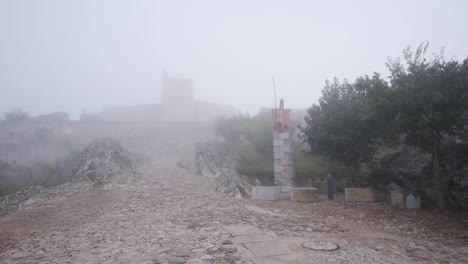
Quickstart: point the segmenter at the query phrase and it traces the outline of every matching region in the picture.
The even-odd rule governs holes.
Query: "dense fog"
[[[239,1],[231,2],[209,1],[89,1],[0,1],[0,113],[19,107],[34,115],[62,111],[70,113],[73,120],[84,112],[99,112],[104,107],[161,103],[162,71],[167,71],[170,76],[193,79],[195,100],[231,105],[242,112],[256,113],[262,106],[273,106],[272,75],[276,77],[278,96],[284,97],[288,106],[295,108],[305,108],[317,101],[326,79],[339,78],[352,80],[361,74],[386,73],[385,62],[388,57],[397,58],[408,45],[415,47],[424,41],[429,41],[431,52],[445,46],[445,57],[463,59],[468,55],[468,35],[460,27],[468,23],[465,13],[468,7],[465,1],[412,1],[377,2],[373,1],[330,1],[322,2],[300,1]]]

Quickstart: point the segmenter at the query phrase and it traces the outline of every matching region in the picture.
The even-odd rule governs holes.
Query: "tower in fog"
[[[166,122],[189,122],[194,121],[194,92],[193,83],[192,79],[188,78],[175,78],[169,77],[167,73],[163,71],[162,82],[162,120]]]

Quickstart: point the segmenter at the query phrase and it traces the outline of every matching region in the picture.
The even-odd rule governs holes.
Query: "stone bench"
[[[295,202],[307,203],[318,202],[319,200],[319,193],[317,188],[305,187],[293,187],[291,190],[291,200]]]
[[[364,187],[362,188],[345,188],[345,201],[348,202],[376,202],[377,200],[374,190],[371,188]]]

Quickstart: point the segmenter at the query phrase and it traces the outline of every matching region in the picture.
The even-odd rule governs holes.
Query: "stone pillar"
[[[289,112],[290,111],[284,108],[284,100],[280,99],[280,108],[272,110],[274,119],[273,130],[274,163],[274,184],[280,187],[280,199],[291,199],[292,191],[295,179],[295,168],[292,145],[292,126]]]
[[[288,131],[284,132],[274,132],[273,135],[274,157],[274,181],[275,185],[282,186],[293,186],[295,175],[295,168],[293,156],[292,143],[291,136],[291,132]]]

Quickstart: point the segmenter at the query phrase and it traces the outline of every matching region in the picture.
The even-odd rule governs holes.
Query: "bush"
[[[264,111],[252,117],[246,114],[242,114],[229,118],[222,118],[217,121],[215,128],[217,133],[221,135],[236,148],[240,158],[236,168],[239,173],[245,175],[258,178],[263,182],[272,182],[274,174],[273,167],[273,135],[272,131],[273,117],[269,112]],[[296,177],[308,178],[311,177],[324,177],[330,171],[330,167],[322,157],[307,155],[301,152],[302,146],[298,141],[294,147],[294,156],[296,164]]]

